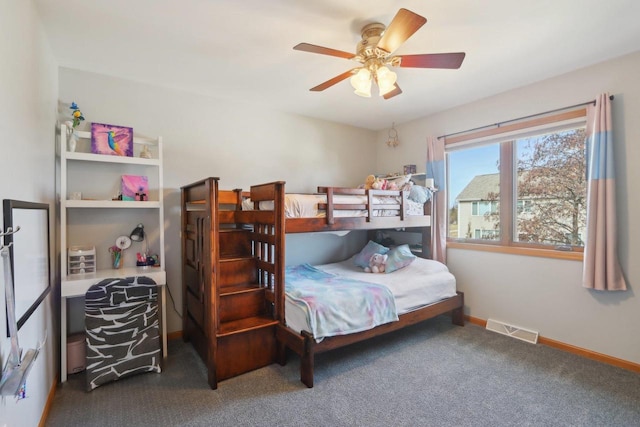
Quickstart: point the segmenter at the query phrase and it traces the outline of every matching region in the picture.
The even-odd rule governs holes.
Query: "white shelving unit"
[[[59,213],[59,237],[61,289],[61,369],[60,380],[65,383],[67,376],[67,299],[83,297],[90,286],[106,278],[121,278],[135,276],[148,276],[159,285],[160,297],[160,311],[163,354],[167,356],[166,313],[166,286],[163,197],[162,137],[152,139],[134,137],[134,156],[130,157],[95,154],[90,152],[90,132],[74,131],[80,140],[78,151],[70,152],[67,148],[67,127],[63,124],[59,128],[57,154]],[[129,234],[141,213],[147,218],[153,218],[158,224],[150,224],[145,220],[146,239],[152,238],[157,248],[159,267],[136,267],[134,258],[130,258],[121,268],[113,269],[108,251],[110,244],[96,245],[96,271],[92,273],[68,274],[67,253],[69,247],[89,243],[82,241],[88,232],[95,231],[101,241],[114,242],[119,235]],[[132,201],[112,200],[115,192],[119,187],[121,174],[149,175],[149,201]],[[138,157],[142,146],[149,148],[154,158],[149,159]],[[82,200],[71,199],[72,193],[82,193]],[[129,218],[131,222],[124,223],[125,218]],[[91,199],[84,198],[88,192]]]

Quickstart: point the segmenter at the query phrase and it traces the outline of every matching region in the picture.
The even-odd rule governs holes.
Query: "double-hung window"
[[[586,203],[585,108],[453,137],[445,139],[445,150],[447,154],[448,222],[448,241],[452,242],[580,252],[584,245],[586,221]]]

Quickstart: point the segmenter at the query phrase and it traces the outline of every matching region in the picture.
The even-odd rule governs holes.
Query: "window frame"
[[[447,247],[462,249],[468,249],[575,260],[582,260],[584,247],[571,246],[571,250],[560,250],[558,246],[554,247],[545,244],[514,241],[513,235],[516,225],[517,207],[514,200],[516,191],[514,166],[516,153],[515,140],[531,135],[537,135],[553,131],[560,126],[571,126],[578,127],[586,125],[587,108],[580,108],[574,110],[542,116],[531,120],[524,120],[492,128],[460,134],[450,137],[445,137],[445,153],[448,147],[459,147],[484,143],[499,143],[500,161],[500,192],[499,215],[500,227],[498,240],[491,240],[449,237],[447,232]],[[449,209],[447,209],[447,224],[449,224]]]

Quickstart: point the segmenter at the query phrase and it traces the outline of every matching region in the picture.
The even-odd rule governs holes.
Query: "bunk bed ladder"
[[[218,233],[219,257],[215,265],[219,266],[215,272],[217,286],[218,306],[217,328],[215,340],[217,341],[216,370],[217,382],[273,363],[276,359],[276,349],[275,330],[278,323],[275,292],[277,279],[283,262],[280,245],[283,226],[283,209],[280,202],[274,200],[278,185],[283,187],[284,183],[273,183],[251,187],[250,196],[253,202],[274,201],[275,207],[274,211],[242,211],[243,193],[239,190],[218,192]]]

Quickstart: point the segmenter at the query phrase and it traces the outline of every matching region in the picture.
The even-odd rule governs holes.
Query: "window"
[[[554,249],[568,246],[578,249],[584,246],[586,222],[586,187],[585,120],[586,110],[582,109],[527,122],[519,123],[446,140],[449,199],[449,225],[448,238],[452,240],[515,246],[529,246]]]
[[[483,216],[498,213],[498,201],[482,201],[472,202],[472,215],[477,216]]]
[[[530,213],[532,212],[532,200],[522,199],[518,199],[516,204],[517,212],[518,215]]]
[[[499,222],[490,214],[499,212],[499,202],[500,186],[498,168],[500,156],[500,148],[498,143],[447,153],[449,176],[448,180],[449,196],[449,227],[448,236],[454,238],[477,239],[475,230],[498,230]]]

